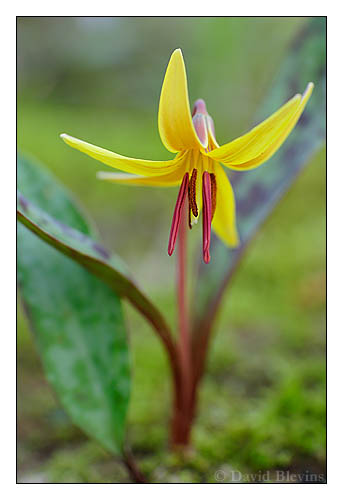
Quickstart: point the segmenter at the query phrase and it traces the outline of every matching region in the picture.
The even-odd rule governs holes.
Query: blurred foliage
[[[199,331],[206,309],[215,310],[216,304],[219,305],[218,290],[224,290],[229,285],[233,275],[233,271],[251,240],[265,219],[270,216],[274,208],[315,154],[322,149],[325,141],[326,129],[325,111],[326,107],[326,63],[325,52],[326,27],[324,18],[315,18],[307,23],[294,39],[287,55],[283,59],[278,72],[271,86],[271,90],[266,96],[258,114],[260,118],[256,123],[261,121],[299,89],[306,89],[309,82],[315,82],[315,90],[296,127],[296,132],[290,135],[281,149],[261,167],[247,172],[233,172],[229,170],[236,201],[236,212],[238,232],[240,236],[240,246],[236,249],[227,249],[217,238],[212,242],[211,251],[213,262],[210,267],[201,262],[199,281],[196,288],[197,296],[195,307]]]
[[[215,121],[219,143],[226,141],[247,130],[293,37],[308,20],[301,18],[18,18],[18,147],[47,164],[59,179],[70,188],[93,216],[107,246],[123,256],[151,297],[158,302],[170,321],[174,321],[174,260],[167,256],[166,247],[176,190],[115,186],[95,180],[95,173],[100,164],[65,146],[57,135],[65,132],[126,155],[158,159],[172,156],[161,145],[157,131],[157,106],[163,75],[170,54],[176,46],[183,49],[187,67],[191,101],[203,96]],[[166,451],[170,382],[165,358],[158,341],[132,308],[125,307],[133,351],[134,380],[130,412],[130,439],[141,467],[155,481],[215,482],[214,472],[224,467],[247,471],[283,469],[323,473],[325,466],[325,155],[322,151],[312,162],[260,232],[244,260],[224,301],[200,397],[199,415],[194,430],[194,454],[183,459]],[[26,322],[18,308],[19,481],[112,482],[129,481],[126,471],[97,445],[88,441],[68,420],[45,381]],[[190,243],[193,248],[201,238],[200,229],[191,233]]]

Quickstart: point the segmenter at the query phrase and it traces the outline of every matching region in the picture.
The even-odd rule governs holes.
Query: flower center
[[[188,223],[190,230],[192,227],[192,217],[197,218],[199,214],[197,202],[197,185],[198,171],[203,172],[202,177],[203,225],[203,258],[205,263],[210,263],[210,257],[211,225],[216,207],[216,178],[214,173],[207,171],[211,168],[209,162],[201,152],[197,153],[193,152],[190,158],[195,159],[195,164],[191,172],[185,174],[182,181],[174,211],[168,247],[168,254],[171,256],[174,250],[182,216],[187,212],[184,210],[187,194],[188,196]],[[214,128],[213,120],[207,112],[205,101],[199,98],[195,103],[192,115],[192,119],[195,130],[200,141],[206,152],[208,152],[218,146],[216,142]],[[198,159],[203,164],[198,165]]]
[[[198,217],[199,212],[196,200],[196,190],[198,170],[194,167],[190,178],[188,172],[184,175],[179,192],[173,216],[168,248],[168,254],[171,256],[174,250],[182,216],[186,213],[184,209],[186,200],[188,193],[188,220],[189,228],[192,229],[191,217]],[[215,174],[205,171],[202,176],[203,221],[203,258],[205,263],[210,263],[210,258],[211,225],[216,207],[216,179]]]

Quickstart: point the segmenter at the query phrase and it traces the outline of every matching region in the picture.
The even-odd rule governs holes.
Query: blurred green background
[[[161,145],[157,128],[158,99],[166,65],[173,49],[181,46],[186,62],[191,102],[202,96],[215,120],[218,143],[226,142],[249,129],[259,104],[267,92],[293,37],[310,18],[28,18],[18,18],[18,147],[44,163],[70,189],[96,222],[106,245],[124,258],[144,289],[160,306],[170,321],[174,323],[174,259],[169,258],[166,251],[170,223],[177,190],[115,186],[94,179],[100,164],[65,145],[58,136],[64,132],[125,155],[153,159],[167,159],[172,156]],[[141,468],[155,482],[215,482],[215,470],[238,470],[244,473],[264,471],[289,470],[298,474],[325,474],[325,152],[321,151],[311,162],[259,233],[246,255],[223,304],[209,358],[208,370],[201,389],[199,411],[193,434],[194,453],[183,459],[167,451],[167,438],[170,398],[170,382],[165,356],[158,341],[150,329],[130,307],[125,306],[132,348],[134,379],[129,418],[129,437]],[[71,424],[46,381],[26,321],[19,304],[18,335],[18,482],[130,482],[124,468]],[[200,231],[192,231],[191,244],[195,245],[201,236]]]

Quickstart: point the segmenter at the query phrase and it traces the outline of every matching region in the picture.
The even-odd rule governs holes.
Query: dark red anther
[[[186,173],[183,178],[180,189],[178,195],[174,211],[171,228],[169,241],[168,248],[168,254],[171,256],[174,250],[176,242],[178,232],[180,224],[180,221],[183,210],[184,205],[188,191],[189,179],[189,175],[190,174]]]
[[[189,204],[192,214],[193,212],[194,217],[198,217],[198,209],[196,201],[196,187],[197,173],[197,169],[193,169],[189,183],[189,187],[188,191],[189,195]]]
[[[209,252],[211,236],[212,207],[211,184],[211,178],[209,172],[204,172],[203,177],[202,187],[203,201],[203,258],[205,263],[209,263],[210,259],[210,254]]]

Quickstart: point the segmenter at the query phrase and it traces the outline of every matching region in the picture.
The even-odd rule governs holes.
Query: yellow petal
[[[273,114],[246,134],[210,152],[209,156],[222,161],[222,159],[232,160],[237,154],[242,153],[252,144],[255,144],[262,137],[274,132],[276,126],[282,123],[290,117],[298,106],[301,100],[301,96],[297,94]]]
[[[200,113],[196,113],[193,117],[192,122],[202,146],[205,150],[208,146],[208,136],[207,123],[206,116]]]
[[[165,161],[155,161],[131,158],[123,156],[102,148],[65,134],[61,134],[61,138],[69,145],[74,148],[109,166],[125,172],[144,176],[148,175],[170,173],[177,170],[182,155],[177,155],[173,160]]]
[[[226,165],[235,170],[247,170],[255,168],[266,162],[281,146],[285,141],[297,123],[301,115],[312,92],[313,84],[309,84],[305,92],[297,110],[284,127],[278,130],[273,139],[267,147],[261,147],[260,152],[257,154],[245,157],[245,161],[241,160],[237,163]]]
[[[216,140],[214,122],[211,116],[207,115],[206,117],[207,125],[209,140],[209,144],[210,148],[208,149],[212,150],[220,147]]]
[[[216,178],[217,191],[216,194],[216,208],[212,222],[212,226],[216,233],[228,246],[233,247],[237,246],[239,243],[239,239],[236,227],[235,202],[234,193],[230,182],[223,168],[218,164],[216,164],[214,170]]]
[[[185,172],[184,168],[180,167],[177,171],[167,174],[151,176],[139,176],[127,174],[114,173],[110,172],[97,172],[97,178],[99,179],[124,185],[149,186],[169,187],[179,185],[183,177]]]
[[[168,150],[172,152],[178,152],[188,149],[199,148],[201,145],[194,128],[190,111],[187,84],[186,70],[181,50],[177,48],[171,56],[166,72],[161,92],[159,105],[158,120],[158,124],[160,136],[163,143]]]
[[[210,152],[209,156],[220,161],[226,166],[233,169],[240,170],[255,168],[263,163],[273,155],[286,139],[296,124],[312,92],[313,84],[309,83],[302,98],[297,95],[266,120],[246,134],[230,143]]]

